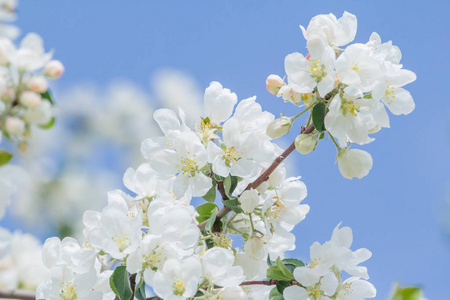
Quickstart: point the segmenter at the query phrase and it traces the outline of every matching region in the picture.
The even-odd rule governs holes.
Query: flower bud
[[[295,105],[299,105],[299,104],[302,100],[302,96],[303,94],[295,92],[290,86],[284,86],[279,90],[278,95],[280,97],[282,97],[285,102],[290,102]]]
[[[272,74],[271,76],[270,74],[266,80],[266,87],[269,92],[274,95],[277,95],[281,87],[285,86],[285,83],[281,77],[277,75]]]
[[[21,104],[27,107],[31,108],[35,108],[40,106],[42,102],[41,95],[38,94],[32,91],[24,91],[20,96],[20,98],[19,99]]]
[[[6,119],[5,126],[8,133],[17,135],[21,135],[24,133],[25,129],[25,123],[22,119],[14,117],[10,117]]]
[[[314,150],[318,143],[318,139],[315,135],[311,134],[301,134],[295,138],[295,146],[298,152],[305,155],[310,153],[310,152]]]
[[[6,89],[0,97],[2,101],[6,102],[11,101],[15,98],[15,90],[11,88],[6,88]]]
[[[252,235],[247,241],[244,246],[244,250],[245,254],[254,259],[257,260],[263,259],[267,255],[263,240],[255,235]]]
[[[29,89],[37,93],[43,93],[47,91],[48,87],[46,79],[42,76],[36,76],[29,79],[29,80],[26,84]]]
[[[56,60],[51,60],[53,61],[48,62],[45,67],[44,70],[44,75],[50,78],[55,79],[61,76],[64,71],[65,70],[63,65],[60,61]]]
[[[247,190],[243,192],[239,198],[241,205],[242,210],[246,213],[251,213],[259,204],[259,199],[258,192],[254,189],[250,189],[252,190]]]
[[[373,165],[373,161],[371,156],[368,152],[361,150],[357,149],[353,149],[349,150],[347,149],[340,150],[337,156],[338,164],[341,175],[348,179],[353,179],[351,178],[356,177],[360,179],[368,174]]]
[[[292,121],[290,117],[286,117],[284,116],[280,118],[273,121],[267,126],[266,133],[270,138],[275,139],[280,137],[289,132],[290,129],[292,125]]]

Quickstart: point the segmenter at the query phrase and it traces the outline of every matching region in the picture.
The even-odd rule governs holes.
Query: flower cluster
[[[263,110],[253,97],[237,102],[237,96],[217,82],[212,82],[205,92],[205,116],[191,128],[186,124],[184,112],[162,109],[155,111],[154,117],[164,135],[144,140],[141,147],[142,154],[148,161],[136,169],[129,168],[123,177],[124,184],[135,196],[116,189],[108,194],[108,205],[101,211],[86,211],[83,218],[85,242],[81,246],[71,239],[48,238],[44,246],[44,261],[53,275],[39,287],[39,297],[43,299],[70,299],[89,297],[115,298],[110,289],[120,294],[113,282],[124,272],[134,275],[132,286],[138,294],[147,284],[162,299],[183,299],[195,297],[199,299],[267,299],[272,287],[261,284],[240,286],[246,280],[264,280],[268,275],[268,261],[282,259],[286,251],[295,249],[295,237],[291,232],[295,226],[304,219],[310,207],[301,203],[307,195],[306,185],[297,178],[286,178],[286,170],[282,165],[270,174],[268,180],[258,181],[265,168],[269,168],[281,153],[280,148],[272,142],[265,129],[275,119],[272,114]],[[206,202],[195,208],[191,203],[193,197],[202,197]],[[216,203],[216,188],[219,192],[224,206],[221,210]],[[112,287],[101,286],[105,278],[111,277]],[[240,246],[233,246],[239,236],[245,242]],[[232,214],[218,217],[224,209]],[[113,266],[119,266],[112,272]]]
[[[25,151],[27,147],[26,141],[31,134],[31,126],[36,125],[45,129],[49,128],[53,125],[54,119],[52,116],[52,99],[48,90],[47,78],[56,79],[63,73],[64,69],[63,65],[58,60],[51,60],[52,53],[46,53],[44,50],[42,37],[34,33],[29,33],[22,41],[18,49],[8,38],[0,38],[0,129],[7,138],[17,142],[20,150]]]
[[[266,83],[268,91],[297,106],[301,104],[312,110],[312,121],[318,131],[309,137],[298,138],[297,149],[304,155],[315,149],[319,138],[323,138],[326,130],[338,149],[337,159],[342,176],[351,179],[355,177],[361,178],[367,175],[372,166],[372,159],[369,153],[355,149],[348,150],[350,143],[363,145],[371,142],[375,139],[369,136],[382,128],[390,126],[386,106],[394,115],[409,114],[414,110],[415,105],[411,95],[403,86],[416,80],[416,75],[400,65],[401,53],[398,47],[393,45],[391,41],[382,43],[378,33],[372,33],[367,44],[355,43],[342,48],[354,40],[357,27],[357,18],[346,11],[338,20],[333,14],[316,16],[310,22],[307,28],[301,27],[307,46],[308,54],[292,53],[285,57],[285,69],[288,83],[276,75],[269,76]],[[288,132],[295,117],[283,117],[272,124],[271,130],[275,130],[280,133],[276,137]]]
[[[50,129],[54,123],[54,117],[52,117],[52,106],[53,102],[48,87],[47,78],[57,79],[63,73],[64,67],[60,61],[51,60],[53,52],[45,53],[42,37],[34,33],[27,34],[21,42],[19,48],[11,41],[18,36],[19,30],[15,26],[1,23],[5,21],[14,21],[16,17],[15,11],[17,0],[0,0],[0,6],[0,140],[1,144],[3,136],[16,143],[21,151],[25,152],[27,148],[27,142],[31,135],[32,126],[36,125],[44,129]],[[12,166],[4,166],[12,159],[12,154],[0,148],[0,219],[3,218],[5,206],[9,204],[11,194],[16,190],[19,183],[23,181],[24,171],[18,167]],[[15,175],[21,173],[20,177]]]
[[[368,279],[367,268],[357,265],[365,261],[371,257],[371,252],[364,248],[359,249],[353,252],[350,249],[353,239],[352,232],[349,227],[339,228],[339,224],[334,230],[330,241],[327,242],[322,245],[316,242],[310,248],[310,257],[311,261],[305,266],[298,267],[294,269],[293,274],[298,285],[289,286],[283,291],[283,295],[286,300],[329,299],[336,299],[343,300],[372,298],[376,296],[376,290],[372,284],[362,279]],[[353,276],[343,281],[342,271],[346,272]]]
[[[311,207],[301,202],[307,197],[307,188],[299,177],[287,177],[283,161],[296,148],[302,155],[311,152],[327,132],[338,148],[338,160],[341,173],[348,178],[365,176],[373,164],[370,155],[362,150],[348,150],[348,143],[364,144],[373,140],[367,135],[389,125],[384,105],[396,114],[410,112],[414,106],[410,95],[400,87],[415,79],[412,73],[401,68],[398,48],[388,43],[382,44],[375,33],[368,44],[354,44],[344,50],[340,48],[353,40],[356,30],[356,18],[346,12],[339,21],[332,15],[315,17],[304,31],[309,53],[306,57],[296,52],[286,58],[287,85],[277,76],[269,76],[267,86],[270,91],[297,105],[302,101],[307,108],[295,116],[277,119],[269,112],[263,110],[254,97],[238,101],[237,95],[217,82],[212,82],[204,92],[204,115],[193,124],[189,123],[183,110],[159,109],[153,113],[163,135],[144,140],[141,145],[142,156],[147,160],[136,169],[129,168],[123,178],[124,185],[133,193],[115,190],[108,194],[108,205],[101,211],[86,211],[83,216],[84,240],[82,244],[71,238],[50,238],[44,243],[43,260],[52,276],[38,287],[37,299],[145,299],[147,286],[161,299],[173,300],[192,299],[250,299],[359,300],[376,297],[376,289],[367,281],[369,277],[365,267],[358,265],[372,256],[368,249],[350,250],[353,238],[351,228],[336,226],[330,240],[322,245],[316,242],[311,247],[311,261],[305,265],[300,259],[286,258],[286,252],[295,249],[294,227],[305,219]],[[309,110],[310,115],[295,141],[283,152],[272,140],[288,132],[295,120]],[[196,207],[200,200],[195,197],[202,197],[204,202]],[[344,280],[344,272],[352,276]]]

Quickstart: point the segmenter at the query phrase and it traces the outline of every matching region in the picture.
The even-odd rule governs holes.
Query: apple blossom
[[[358,149],[343,149],[338,153],[337,158],[339,169],[342,175],[346,178],[351,179],[354,177],[356,177],[360,179],[368,174],[373,165],[373,161],[371,156],[368,152]]]

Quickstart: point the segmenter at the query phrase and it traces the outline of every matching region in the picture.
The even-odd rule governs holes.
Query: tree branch
[[[224,184],[224,182],[222,181],[218,181],[217,184],[217,188],[221,195],[223,200],[229,200],[229,199],[225,191]]]
[[[272,162],[272,163],[256,180],[248,185],[245,190],[254,189],[258,187],[261,183],[267,180],[271,174],[286,158],[288,156],[294,151],[295,147],[295,139],[286,150]],[[228,214],[232,210],[229,208],[224,206],[216,215],[216,222],[221,219]],[[310,134],[315,128],[313,124],[312,124],[306,128],[306,127],[302,126],[301,134]],[[198,228],[202,231],[204,230],[207,222],[206,220],[198,225]]]
[[[31,300],[35,300],[36,298],[35,293],[30,291],[20,290],[10,291],[12,290],[4,290],[0,289],[0,299],[12,299]]]

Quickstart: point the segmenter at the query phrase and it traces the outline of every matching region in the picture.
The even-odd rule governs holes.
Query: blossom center
[[[198,166],[197,162],[193,159],[182,157],[181,158],[180,162],[181,164],[181,168],[180,172],[185,175],[191,176],[191,177],[195,176],[195,175],[198,170]]]
[[[321,64],[319,59],[310,59],[308,60],[312,63],[307,67],[307,69],[310,73],[310,76],[318,81],[319,81],[328,74],[326,73],[325,69],[325,65]]]
[[[343,99],[342,100],[341,109],[344,115],[350,114],[354,116],[357,116],[357,112],[360,108],[360,106],[359,104],[354,102],[354,101]]]
[[[339,296],[341,296],[348,295],[352,293],[353,289],[351,288],[352,282],[348,282],[344,283],[341,287],[341,291],[340,289]]]
[[[72,282],[65,282],[67,283],[62,282],[60,286],[61,287],[60,292],[60,297],[64,300],[72,300],[77,299],[76,290],[75,292],[75,287]]]
[[[317,288],[313,288],[311,291],[310,295],[315,299],[319,299],[320,295],[321,295],[321,291]]]
[[[312,261],[307,264],[307,265],[309,268],[313,268],[319,264],[319,260],[318,258],[314,258]]]
[[[395,87],[391,86],[393,85],[388,84],[388,85],[385,92],[385,97],[386,101],[390,102],[391,103],[393,102],[395,97],[396,97],[395,92]]]
[[[224,157],[225,162],[228,167],[230,164],[231,163],[236,163],[241,157],[241,153],[234,148],[236,147],[228,147],[225,152]]]
[[[174,295],[181,296],[184,294],[186,288],[185,287],[184,281],[181,279],[177,279],[174,281],[173,290]]]
[[[233,240],[229,237],[226,235],[221,233],[218,237],[215,238],[215,242],[217,243],[218,247],[224,248],[227,249],[233,244]]]
[[[129,246],[130,242],[128,235],[126,233],[122,233],[112,238],[114,242],[118,245],[119,249],[121,252]]]
[[[163,257],[161,252],[157,252],[157,251],[159,247],[157,246],[151,253],[147,255],[143,255],[144,260],[144,264],[143,268],[150,268],[154,271],[155,271],[162,266],[163,260],[165,261],[167,257]]]
[[[358,65],[359,64],[353,63],[351,67],[351,69],[358,73],[361,73],[360,69]]]

